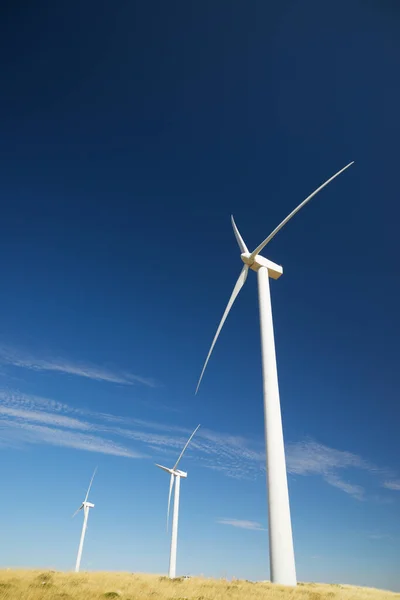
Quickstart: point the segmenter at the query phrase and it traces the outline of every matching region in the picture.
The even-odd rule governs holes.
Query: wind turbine
[[[73,518],[82,508],[84,512],[84,518],[81,536],[79,546],[75,568],[75,572],[79,572],[82,554],[84,540],[87,527],[87,523],[89,514],[89,510],[95,506],[93,503],[88,502],[88,498],[89,494],[97,469],[96,467],[92,476],[86,495],[85,499],[77,510],[73,515]]]
[[[335,174],[319,187],[290,213],[254,251],[250,253],[231,216],[232,225],[244,265],[232,293],[213,340],[197,385],[196,395],[217,339],[230,310],[246,280],[249,269],[257,272],[261,338],[264,408],[264,421],[266,444],[266,463],[269,519],[270,575],[271,582],[289,586],[297,586],[288,489],[277,371],[269,278],[278,279],[283,273],[282,267],[263,257],[259,254],[285,224],[320,191],[334,179],[353,164],[354,160]]]
[[[168,529],[169,518],[172,490],[175,482],[175,488],[173,514],[171,542],[169,569],[169,578],[176,578],[177,537],[178,529],[179,506],[180,484],[180,478],[187,478],[187,473],[177,469],[179,463],[190,442],[200,426],[199,424],[189,438],[184,447],[178,459],[172,469],[166,467],[158,464],[155,465],[170,474],[170,483],[168,500],[167,521],[167,531]]]

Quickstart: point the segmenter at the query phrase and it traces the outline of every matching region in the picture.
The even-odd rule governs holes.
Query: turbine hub
[[[283,271],[282,267],[263,257],[258,254],[253,258],[250,258],[250,253],[242,253],[241,256],[242,261],[251,269],[256,272],[262,267],[267,267],[270,277],[274,279],[278,279],[282,275]]]
[[[250,253],[248,252],[246,253],[242,253],[241,256],[242,261],[250,267],[251,267],[255,260],[250,258]]]

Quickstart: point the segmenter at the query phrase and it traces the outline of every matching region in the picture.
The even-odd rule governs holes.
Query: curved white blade
[[[93,481],[94,478],[97,470],[97,467],[96,467],[93,474],[91,479],[90,482],[85,499],[85,503],[87,501],[89,494]]]
[[[200,427],[200,423],[193,432],[186,443],[178,459],[173,468],[174,472],[177,467],[183,455],[191,440],[199,428]]]
[[[197,394],[201,381],[210,357],[220,332],[231,308],[235,300],[244,284],[246,280],[249,268],[247,264],[245,264],[242,270],[236,283],[230,298],[215,335],[208,354],[200,376],[197,386],[195,394]]]
[[[73,519],[79,511],[82,510],[84,505],[83,506],[83,502],[82,504],[75,512],[72,516]]]
[[[231,221],[234,233],[238,244],[241,251],[241,253],[247,253],[249,252],[247,247],[238,229],[234,220],[233,215],[231,215]]]
[[[170,483],[168,500],[167,519],[167,532],[168,530],[169,521],[170,507],[172,491],[175,479],[174,475],[171,472]]]
[[[250,258],[254,259],[256,255],[260,253],[263,248],[268,244],[284,225],[306,204],[320,191],[339,175],[354,163],[354,160],[347,165],[330,178],[324,183],[319,187],[309,196],[302,202],[282,221],[262,243],[251,253]]]

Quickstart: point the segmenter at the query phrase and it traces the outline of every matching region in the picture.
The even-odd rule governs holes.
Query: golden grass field
[[[286,588],[265,583],[255,583],[239,580],[232,581],[197,578],[169,580],[165,577],[138,574],[101,572],[95,573],[66,573],[50,571],[18,570],[0,570],[0,600],[110,600],[114,599],[129,600],[226,600],[325,600],[391,600],[400,599],[400,594],[386,591],[342,585],[330,585],[309,583],[299,584],[297,588]]]

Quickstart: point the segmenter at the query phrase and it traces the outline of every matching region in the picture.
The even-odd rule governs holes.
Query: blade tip
[[[197,385],[195,392],[195,394],[196,396],[199,390],[203,375],[203,373],[202,373],[198,382]]]

